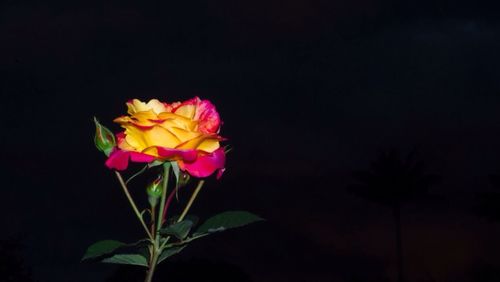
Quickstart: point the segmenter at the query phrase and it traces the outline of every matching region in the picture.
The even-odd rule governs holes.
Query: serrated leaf
[[[165,260],[166,259],[182,251],[188,245],[184,245],[182,246],[178,246],[165,249],[163,251],[160,256],[158,260],[158,264]]]
[[[117,254],[102,260],[103,263],[125,264],[130,265],[135,265],[148,267],[148,263],[146,258],[143,256],[139,254]]]
[[[100,257],[100,256],[107,255],[112,253],[117,249],[126,245],[126,244],[118,241],[112,240],[102,240],[104,241],[99,241],[95,243],[88,247],[82,259],[83,260]]]
[[[196,231],[197,234],[212,233],[226,230],[227,229],[234,228],[246,225],[255,222],[264,220],[258,216],[248,212],[244,211],[227,211],[214,216],[210,218],[201,225]]]
[[[193,222],[189,220],[183,220],[183,221],[170,225],[160,230],[161,235],[172,235],[181,240],[187,237],[187,236],[193,225]]]

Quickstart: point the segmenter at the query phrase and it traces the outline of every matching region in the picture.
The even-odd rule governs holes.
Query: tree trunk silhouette
[[[396,250],[397,282],[404,282],[405,280],[403,253],[401,214],[401,210],[404,204],[408,202],[422,200],[429,196],[428,191],[429,187],[439,182],[440,178],[438,175],[426,173],[423,161],[416,159],[414,150],[404,157],[396,150],[389,150],[381,154],[375,161],[371,162],[369,170],[354,171],[353,176],[356,182],[349,186],[349,190],[361,197],[373,201],[391,209],[393,214],[394,220]]]
[[[397,281],[400,282],[404,282],[403,267],[403,253],[402,242],[401,221],[401,206],[398,202],[393,208],[393,212],[395,223],[396,242],[397,262]]]

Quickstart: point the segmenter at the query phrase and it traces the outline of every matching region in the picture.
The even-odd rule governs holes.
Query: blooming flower
[[[180,168],[195,177],[207,177],[216,171],[219,178],[224,169],[225,154],[219,143],[225,139],[218,135],[221,124],[220,116],[211,101],[195,98],[182,102],[177,102],[170,104],[153,99],[146,103],[136,99],[127,102],[128,114],[114,119],[125,130],[117,134],[117,147],[109,156],[105,164],[110,168],[124,171],[128,166],[128,162],[177,161]]]

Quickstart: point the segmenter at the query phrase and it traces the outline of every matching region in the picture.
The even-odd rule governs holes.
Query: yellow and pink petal
[[[221,120],[219,115],[214,105],[210,101],[206,100],[203,100],[198,103],[195,118],[199,122],[198,127],[198,131],[205,133],[217,133],[221,125]]]
[[[163,159],[182,160],[185,162],[190,163],[196,161],[196,160],[198,156],[198,152],[195,150],[190,149],[186,150],[182,150],[169,148],[161,147],[156,147],[156,148],[158,156]]]
[[[205,133],[217,133],[220,127],[221,123],[220,117],[214,105],[210,101],[206,100],[202,100],[198,97],[196,97],[183,102],[176,108],[174,108],[172,112],[181,116],[192,119],[198,121],[198,131]]]
[[[140,112],[143,112],[151,110],[152,111],[156,114],[167,111],[167,108],[165,104],[161,102],[156,99],[152,99],[146,103],[141,101],[138,99],[132,99],[127,102],[128,114],[133,115]]]
[[[209,154],[199,155],[197,159],[193,162],[189,163],[181,161],[178,161],[179,167],[184,171],[186,171],[192,176],[200,178],[208,177],[217,171],[217,178],[220,178],[224,170],[225,162],[225,154],[223,149],[220,148],[215,151]]]

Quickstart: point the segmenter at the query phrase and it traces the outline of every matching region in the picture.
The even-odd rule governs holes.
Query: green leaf
[[[178,246],[165,249],[163,251],[159,257],[158,261],[158,265],[160,263],[169,257],[170,257],[182,251],[188,245],[184,245],[182,246]]]
[[[244,211],[227,211],[214,216],[210,218],[201,225],[196,231],[197,234],[212,233],[226,230],[227,229],[234,228],[246,225],[255,222],[265,220],[258,216],[248,212]]]
[[[154,160],[153,162],[149,163],[148,163],[147,167],[150,168],[158,166],[163,164],[164,162],[165,161]]]
[[[172,161],[174,162],[171,162],[172,169],[175,177],[176,183],[177,186],[179,182],[180,173],[180,169],[177,163],[178,162]]]
[[[172,235],[181,240],[187,237],[187,236],[193,225],[193,222],[189,220],[183,220],[183,221],[170,225],[160,230],[161,235]]]
[[[173,161],[171,163],[174,175],[176,182],[176,188],[181,187],[183,187],[187,185],[190,179],[189,174],[186,173],[181,170],[180,169],[177,162]]]
[[[195,215],[191,215],[189,214],[184,217],[184,220],[188,220],[192,222],[193,224],[193,226],[195,226],[197,225],[199,221],[199,217]],[[172,225],[176,223],[180,216],[180,215],[176,214],[178,215],[174,215],[168,218],[166,222],[168,226],[169,225]]]
[[[99,241],[88,247],[88,248],[85,254],[82,259],[83,260],[100,257],[101,256],[113,253],[115,250],[126,245],[126,244],[123,243],[118,241],[112,240],[102,240],[104,241]]]
[[[179,180],[180,178],[181,172],[177,162],[175,161],[173,161],[170,163],[171,165],[175,180],[175,187],[176,195],[175,195],[178,201],[178,189],[180,186]]]
[[[225,145],[223,149],[225,154],[227,154],[234,149],[232,148],[234,147],[232,147],[228,145]]]
[[[136,265],[148,267],[148,263],[146,258],[143,256],[139,254],[116,254],[112,256],[101,261],[104,263],[124,264],[131,265]]]
[[[126,180],[125,184],[127,184],[133,179],[143,173],[148,167],[148,165],[144,166],[143,168],[133,175]]]
[[[142,239],[138,241],[133,243],[127,244],[128,247],[146,247],[151,244],[150,240],[148,239]]]

